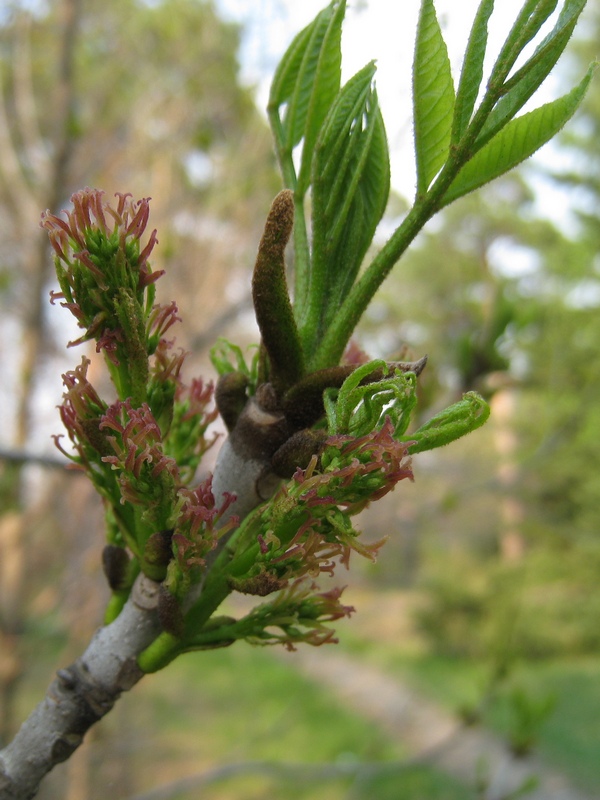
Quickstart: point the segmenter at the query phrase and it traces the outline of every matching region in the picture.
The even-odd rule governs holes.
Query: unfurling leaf
[[[488,420],[490,413],[490,409],[487,403],[481,396],[474,392],[467,392],[460,401],[445,409],[419,428],[416,432],[404,438],[411,443],[407,452],[414,454],[444,446],[481,427]]]

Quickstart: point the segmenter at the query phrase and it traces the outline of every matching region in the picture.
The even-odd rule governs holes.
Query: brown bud
[[[248,384],[248,379],[242,372],[232,372],[222,375],[218,380],[215,393],[215,401],[220,414],[229,432],[233,429],[247,401],[247,396],[246,392]]]
[[[157,610],[159,621],[164,631],[178,638],[183,632],[184,623],[182,609],[176,597],[163,585],[160,585],[159,592]]]
[[[153,533],[147,540],[144,548],[143,565],[143,570],[146,575],[154,580],[160,580],[164,579],[166,572],[166,568],[173,557],[172,544],[173,529],[166,529]]]
[[[298,467],[303,469],[307,467],[312,457],[319,454],[327,435],[324,430],[316,430],[306,429],[293,434],[275,453],[271,461],[272,470],[281,477],[288,478],[292,477]]]
[[[232,589],[241,593],[263,597],[281,589],[287,585],[288,581],[267,572],[248,578],[238,579],[231,577],[227,580]]]
[[[102,555],[102,562],[103,570],[108,582],[109,586],[112,591],[120,591],[128,588],[130,584],[129,566],[130,562],[130,557],[126,550],[122,547],[114,545],[106,545],[103,550]]]
[[[294,210],[293,192],[286,189],[277,195],[270,210],[258,251],[252,282],[252,293],[256,317],[269,363],[269,378],[278,391],[284,390],[301,378],[304,371],[304,359],[300,340],[289,296],[285,272],[284,252],[293,228]]]

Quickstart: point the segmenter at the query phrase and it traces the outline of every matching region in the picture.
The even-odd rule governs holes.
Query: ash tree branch
[[[0,752],[0,800],[29,800],[36,795],[40,782],[56,765],[68,759],[81,744],[86,732],[110,711],[123,692],[132,688],[144,675],[137,662],[138,657],[162,632],[157,610],[160,584],[141,574],[136,580],[125,606],[114,622],[97,630],[83,655],[69,666],[59,671],[43,699],[26,720],[11,743]],[[222,466],[223,482],[218,481],[220,491],[235,492],[237,483],[242,506],[251,506],[260,501],[255,492],[256,464],[254,460],[245,460],[234,455],[238,469],[225,481],[225,471]],[[230,508],[220,523],[227,524],[237,508]]]
[[[122,612],[114,622],[98,630],[83,655],[68,667],[58,672],[45,697],[24,723],[14,739],[0,754],[0,800],[28,800],[34,796],[43,777],[57,764],[68,759],[81,743],[87,730],[110,711],[122,692],[131,689],[144,674],[137,665],[137,656],[154,640],[161,631],[157,616],[158,584],[141,575],[137,581],[129,599]]]

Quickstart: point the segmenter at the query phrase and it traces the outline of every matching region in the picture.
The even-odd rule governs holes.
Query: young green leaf
[[[464,394],[461,400],[445,409],[431,419],[412,434],[402,438],[406,441],[412,442],[408,450],[411,455],[444,446],[481,427],[488,420],[490,413],[490,408],[486,401],[474,391]]]
[[[537,34],[544,23],[553,12],[556,7],[558,0],[527,0],[513,25],[496,61],[490,76],[489,85],[495,89],[500,90],[522,51],[526,46]]]
[[[525,75],[543,61],[546,65],[547,74],[554,65],[565,48],[572,34],[578,19],[586,4],[587,0],[567,0],[560,13],[556,25],[538,46],[531,57],[512,75],[508,79],[505,84],[505,90],[520,83]]]
[[[317,68],[304,127],[304,140],[300,168],[298,177],[297,194],[299,198],[303,197],[310,184],[313,157],[315,144],[324,121],[340,89],[341,79],[341,28],[345,13],[345,0],[335,8],[320,48]]]
[[[495,106],[476,141],[476,150],[484,145],[510,121],[533,95],[549,74],[563,52],[572,34],[574,28],[587,0],[567,0],[552,31],[544,38],[531,57],[506,83],[504,87],[505,94]]]
[[[443,205],[447,205],[455,200],[505,173],[530,156],[557,133],[578,108],[588,87],[594,70],[591,68],[578,86],[566,95],[518,118],[508,124],[465,165],[451,185],[443,200]]]
[[[324,119],[339,90],[341,77],[341,27],[345,12],[345,0],[334,0],[295,38],[282,60],[273,80],[268,109],[278,148],[278,154],[282,163],[287,165],[288,173],[286,180],[290,188],[297,188],[300,196],[307,190],[314,143]],[[298,187],[290,185],[290,165],[293,148],[304,138],[303,152]],[[284,105],[285,111],[282,118],[280,112]]]
[[[323,126],[315,152],[313,170],[313,258],[310,307],[306,336],[315,343],[352,285],[387,204],[390,180],[388,147],[384,126],[372,82],[376,66],[369,64],[348,82],[337,98]]]
[[[316,20],[304,29],[295,37],[280,63],[273,79],[267,111],[273,135],[276,152],[285,184],[289,188],[294,188],[296,184],[296,172],[291,150],[286,146],[286,134],[280,113],[280,106],[287,103],[294,89],[294,84],[298,76],[304,55]]]
[[[447,159],[450,145],[455,100],[453,83],[447,49],[436,15],[433,0],[422,0],[418,25],[413,70],[414,129],[417,173],[417,195],[424,194]]]
[[[483,76],[483,67],[488,37],[488,22],[494,7],[494,0],[482,0],[477,12],[470,34],[457,91],[452,130],[452,142],[455,143],[459,141],[466,129],[473,113]]]

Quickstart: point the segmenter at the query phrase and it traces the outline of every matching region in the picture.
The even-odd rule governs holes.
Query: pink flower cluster
[[[73,210],[64,210],[66,221],[48,210],[42,213],[40,226],[47,230],[51,244],[58,258],[67,264],[71,263],[70,254],[102,279],[102,272],[90,257],[89,249],[89,234],[93,231],[99,231],[107,238],[117,238],[118,243],[123,249],[128,239],[140,241],[145,231],[149,216],[149,197],[134,202],[130,193],[115,193],[118,200],[116,209],[104,200],[104,192],[96,189],[86,188],[72,195]],[[148,242],[137,257],[137,263],[140,273],[140,288],[157,280],[163,272],[152,273],[148,265],[148,259],[157,241],[156,229],[151,232]]]

